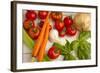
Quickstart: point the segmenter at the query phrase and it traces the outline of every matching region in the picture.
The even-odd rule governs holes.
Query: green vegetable
[[[42,60],[45,61],[50,61],[50,57],[49,59],[48,55],[45,55],[44,59]]]
[[[22,30],[23,34],[23,40],[25,44],[26,44],[28,48],[32,49],[34,46],[34,42],[27,33],[24,29]],[[43,60],[44,61],[50,61],[49,57],[46,55],[45,56]],[[33,61],[36,61],[36,58],[32,58]]]
[[[76,57],[71,54],[69,54],[69,53],[65,55],[64,60],[76,60]]]
[[[91,55],[91,51],[90,47],[91,49],[91,44],[89,42],[85,41],[84,41],[80,44],[82,44],[80,47],[80,48],[82,51],[84,55],[85,59],[90,59],[91,57],[90,53]]]
[[[90,59],[91,57],[91,44],[87,41],[86,40],[91,37],[91,32],[89,31],[82,31],[84,32],[80,32],[79,37],[75,40],[70,43],[67,39],[66,42],[66,43],[63,47],[61,44],[55,43],[52,45],[55,46],[60,49],[61,49],[61,53],[64,57],[65,60],[76,60],[76,56],[77,58],[77,59],[81,60],[86,59]],[[70,52],[74,51],[75,52],[75,56]]]
[[[61,50],[61,54],[63,55],[65,60],[76,60],[76,59],[71,53],[72,49],[69,41],[66,40],[66,42],[65,46],[62,46],[62,45],[55,42],[53,45],[54,46]]]
[[[71,42],[71,46],[72,50],[77,49],[79,46],[79,41],[77,40],[75,40]]]
[[[91,44],[87,41],[86,40],[91,37],[91,32],[89,31],[84,31],[82,32],[81,32],[78,38],[78,42],[76,44],[78,43],[80,44],[76,46],[78,47],[75,48],[77,48],[76,53],[76,54],[79,60],[80,59],[90,59],[91,57]],[[74,47],[75,46],[77,45],[74,45]]]
[[[28,48],[32,49],[34,46],[34,42],[27,33],[24,29],[24,27],[22,31],[23,35],[23,41],[27,46]]]
[[[81,31],[79,36],[78,39],[81,40],[86,40],[91,37],[91,32],[89,31]]]

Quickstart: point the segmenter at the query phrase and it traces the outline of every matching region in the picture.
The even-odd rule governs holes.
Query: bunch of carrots
[[[45,50],[48,39],[49,35],[49,30],[50,26],[48,25],[50,25],[49,20],[50,13],[49,12],[45,20],[44,24],[42,28],[39,36],[33,48],[32,53],[32,57],[36,57],[39,62],[43,61],[44,56],[45,54]]]

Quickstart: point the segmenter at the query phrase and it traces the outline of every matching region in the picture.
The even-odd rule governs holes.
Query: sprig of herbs
[[[91,37],[91,32],[89,31],[82,31],[81,33],[80,31],[79,38],[78,36],[77,40],[72,41],[71,43],[67,40],[66,39],[66,43],[63,47],[62,45],[55,42],[53,45],[54,46],[55,46],[60,49],[61,49],[62,53],[61,53],[64,57],[65,60],[73,60],[80,59],[78,60],[86,59],[90,59],[91,57],[91,44],[86,40]],[[75,55],[72,54],[72,52],[73,50]]]

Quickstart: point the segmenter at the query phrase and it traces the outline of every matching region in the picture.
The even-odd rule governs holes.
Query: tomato
[[[25,20],[23,23],[23,27],[27,30],[28,30],[32,27],[35,27],[35,25],[34,21],[29,20]]]
[[[40,25],[41,29],[44,23],[44,20],[41,20],[39,23],[39,27]]]
[[[59,35],[60,37],[64,37],[66,34],[66,28],[63,29],[63,30],[59,32]]]
[[[66,31],[67,36],[68,35],[73,36],[75,35],[77,31],[71,27],[68,27]]]
[[[66,27],[66,28],[71,26],[73,24],[73,20],[69,17],[68,16],[64,18],[64,23]]]
[[[47,17],[48,13],[48,11],[40,11],[39,10],[38,15],[40,19],[45,19]]]
[[[62,30],[64,27],[64,23],[61,21],[55,21],[55,27],[58,31],[62,31]]]
[[[44,23],[44,20],[40,21],[39,24],[40,28],[42,28]],[[51,24],[49,27],[50,31],[52,28]]]
[[[54,21],[57,20],[62,20],[62,16],[63,16],[61,12],[51,12],[51,17]]]
[[[35,28],[30,28],[28,34],[29,32],[29,36],[33,39],[37,39],[40,33],[40,31],[38,27],[33,27]]]
[[[53,46],[49,49],[48,53],[48,57],[50,57],[52,59],[57,59],[55,58],[59,57],[60,53],[61,55],[61,50],[56,48],[57,47]]]
[[[37,17],[37,15],[35,11],[31,10],[27,10],[26,15],[25,15],[27,19],[31,20],[35,20]]]

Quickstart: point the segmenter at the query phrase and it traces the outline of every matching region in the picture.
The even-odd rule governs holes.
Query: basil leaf
[[[64,46],[58,43],[54,42],[53,45],[54,46],[60,49],[63,49],[64,47]]]
[[[78,48],[77,51],[77,56],[79,60],[81,60],[85,59],[84,53],[83,52],[81,48]]]
[[[89,31],[84,31],[80,32],[78,39],[79,37],[79,40],[86,40],[91,37],[91,32]]]
[[[65,51],[66,49],[69,54],[72,50],[70,43],[67,39],[66,42],[65,47]]]
[[[77,40],[73,41],[72,40],[71,46],[72,50],[77,49],[79,46],[79,41]]]
[[[84,40],[84,41],[81,42],[80,46],[77,51],[77,57],[80,59],[90,59],[91,57],[91,44],[88,42]]]
[[[69,54],[65,55],[64,60],[76,60],[76,59],[72,54],[68,53]]]
[[[61,50],[61,53],[65,54],[66,52],[67,54],[67,50],[65,50],[65,47],[58,43],[54,42],[53,46],[54,46]]]
[[[67,39],[66,41],[65,48],[70,48],[70,43]]]
[[[90,59],[91,57],[91,44],[89,42],[85,41],[83,41],[81,46],[83,47],[81,47],[85,56],[85,59]]]

